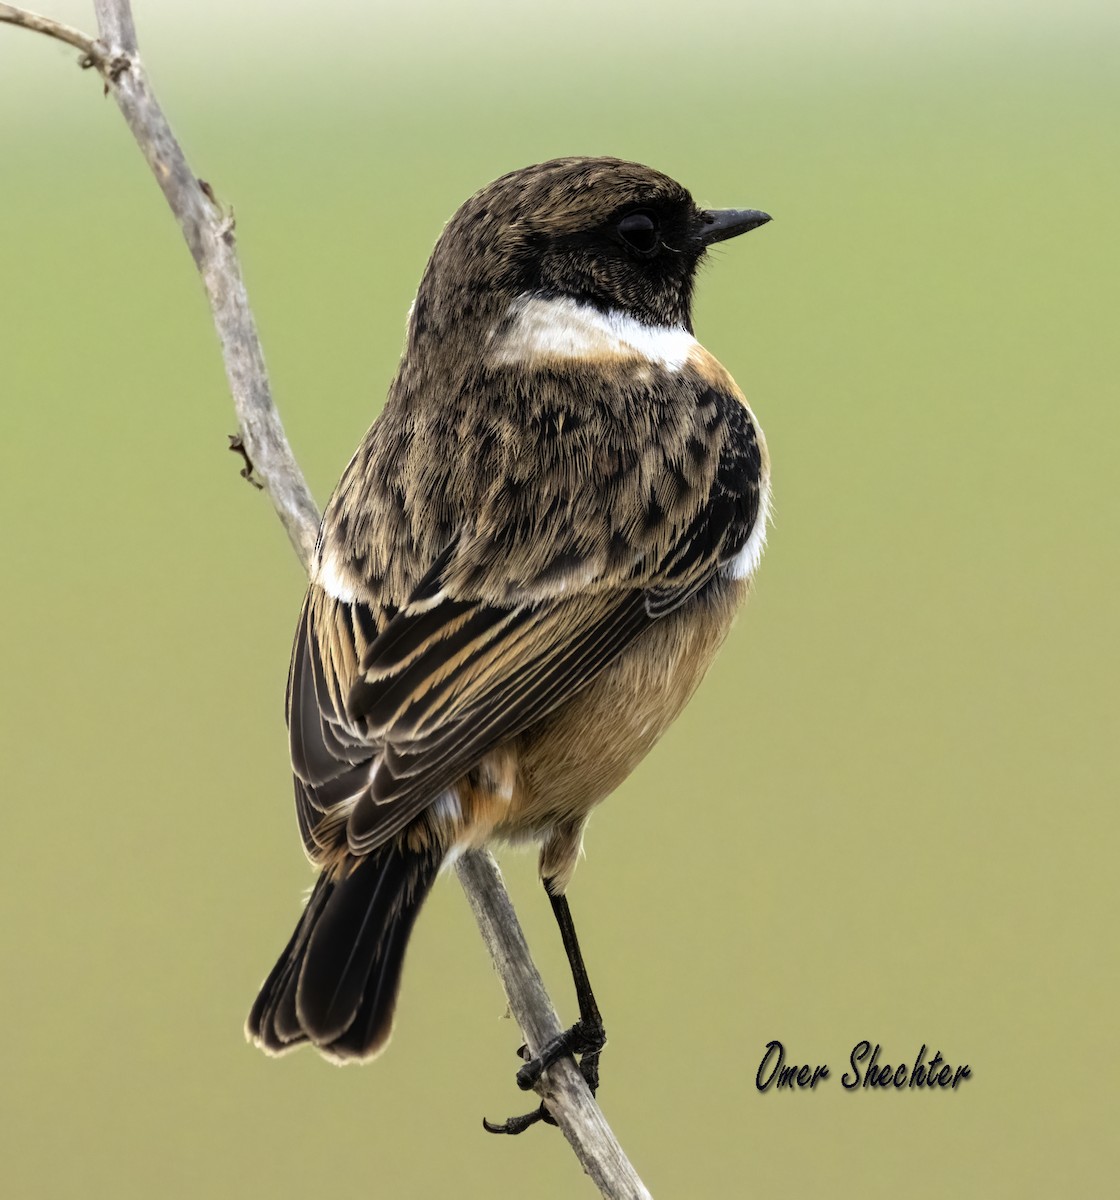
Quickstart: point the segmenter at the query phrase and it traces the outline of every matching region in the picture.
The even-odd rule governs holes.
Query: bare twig
[[[104,49],[97,40],[89,37],[78,30],[62,23],[26,10],[15,8],[7,4],[0,3],[0,22],[10,23],[64,42],[84,52],[85,57],[82,61],[91,67],[104,61]]]
[[[136,36],[129,4],[120,0],[95,0],[102,41],[114,59],[125,56],[129,67],[106,82],[180,226],[203,281],[211,307],[247,457],[272,502],[305,568],[309,565],[318,531],[319,513],[286,438],[278,412],[273,404],[264,358],[235,249],[234,218],[214,202],[212,189],[195,177],[153,93],[137,51]]]
[[[266,490],[305,568],[311,562],[320,516],[286,438],[272,398],[262,352],[235,249],[233,216],[221,210],[209,185],[194,175],[151,89],[139,55],[129,0],[94,0],[101,37],[96,40],[55,21],[0,3],[0,20],[65,41],[83,52],[82,65],[96,67],[113,95],[180,226],[206,288],[241,429],[239,450]],[[558,1019],[534,963],[495,861],[486,851],[473,851],[459,859],[458,873],[512,1009],[532,1052],[561,1030]],[[605,1197],[640,1200],[650,1195],[626,1157],[572,1059],[563,1059],[546,1072],[537,1088],[590,1177]]]

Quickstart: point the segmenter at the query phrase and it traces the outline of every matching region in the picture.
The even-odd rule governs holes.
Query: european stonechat
[[[405,351],[386,404],[351,460],[325,511],[294,643],[286,703],[297,817],[306,852],[321,872],[297,927],[252,1008],[247,1034],[274,1055],[308,1042],[337,1063],[372,1058],[390,1037],[404,954],[417,914],[442,865],[464,850],[496,840],[540,842],[540,874],[556,915],[575,978],[581,1020],[517,1073],[524,1089],[562,1054],[576,1053],[593,1089],[605,1035],[565,899],[590,812],[636,767],[688,701],[729,630],[764,550],[770,491],[768,455],[760,426],[730,375],[692,335],[691,303],[697,267],[710,245],[759,227],[771,218],[756,210],[703,210],[680,184],[649,167],[609,158],[564,158],[513,172],[485,187],[458,209],[435,246],[409,315]],[[516,1132],[546,1115],[540,1110],[493,1129]]]

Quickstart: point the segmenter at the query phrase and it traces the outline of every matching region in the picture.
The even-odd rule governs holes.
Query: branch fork
[[[131,68],[134,61],[132,57],[124,53],[110,51],[98,40],[93,43],[91,48],[79,61],[79,66],[84,69],[96,68],[105,80],[105,92],[108,94],[110,84],[116,83],[124,72]]]

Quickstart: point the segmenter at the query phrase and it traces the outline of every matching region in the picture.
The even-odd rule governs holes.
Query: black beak
[[[699,234],[702,245],[707,246],[735,237],[759,227],[772,220],[769,214],[756,210],[723,209],[701,212],[702,223]]]

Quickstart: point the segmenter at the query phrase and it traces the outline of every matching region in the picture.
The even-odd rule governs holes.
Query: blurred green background
[[[236,212],[243,260],[287,432],[321,503],[381,402],[401,348],[404,316],[434,239],[457,203],[500,172],[562,153],[610,153],[646,161],[678,177],[706,204],[767,208],[775,223],[715,255],[700,284],[696,329],[751,396],[775,460],[776,521],[755,597],[705,687],[657,751],[594,819],[571,898],[611,1035],[600,1100],[623,1143],[657,1197],[783,1195],[973,1197],[1109,1194],[1119,1162],[1111,1079],[1117,1056],[1117,536],[1120,24],[1114,4],[801,4],[418,4],[405,11],[343,3],[224,6],[138,3],[142,52],[194,168]],[[523,1109],[513,1081],[517,1035],[455,879],[442,880],[416,929],[391,1051],[372,1066],[341,1071],[306,1053],[271,1062],[245,1045],[240,1028],[256,988],[289,934],[310,876],[297,847],[281,704],[302,573],[265,499],[245,485],[225,444],[235,424],[206,304],[183,243],[114,106],[63,46],[0,27],[0,504],[5,512],[0,733],[3,766],[0,1189],[8,1197],[201,1196],[581,1197],[593,1193],[555,1130],[492,1140],[479,1124]],[[885,1061],[911,1060],[923,1042],[974,1074],[957,1093],[845,1093],[838,1079],[861,1038],[882,1042]],[[530,854],[502,858],[530,939],[563,1012],[574,1016],[566,969]],[[759,1095],[753,1075],[772,1037],[798,1062],[829,1063],[834,1078],[812,1093]],[[38,2],[91,29],[85,4]]]

